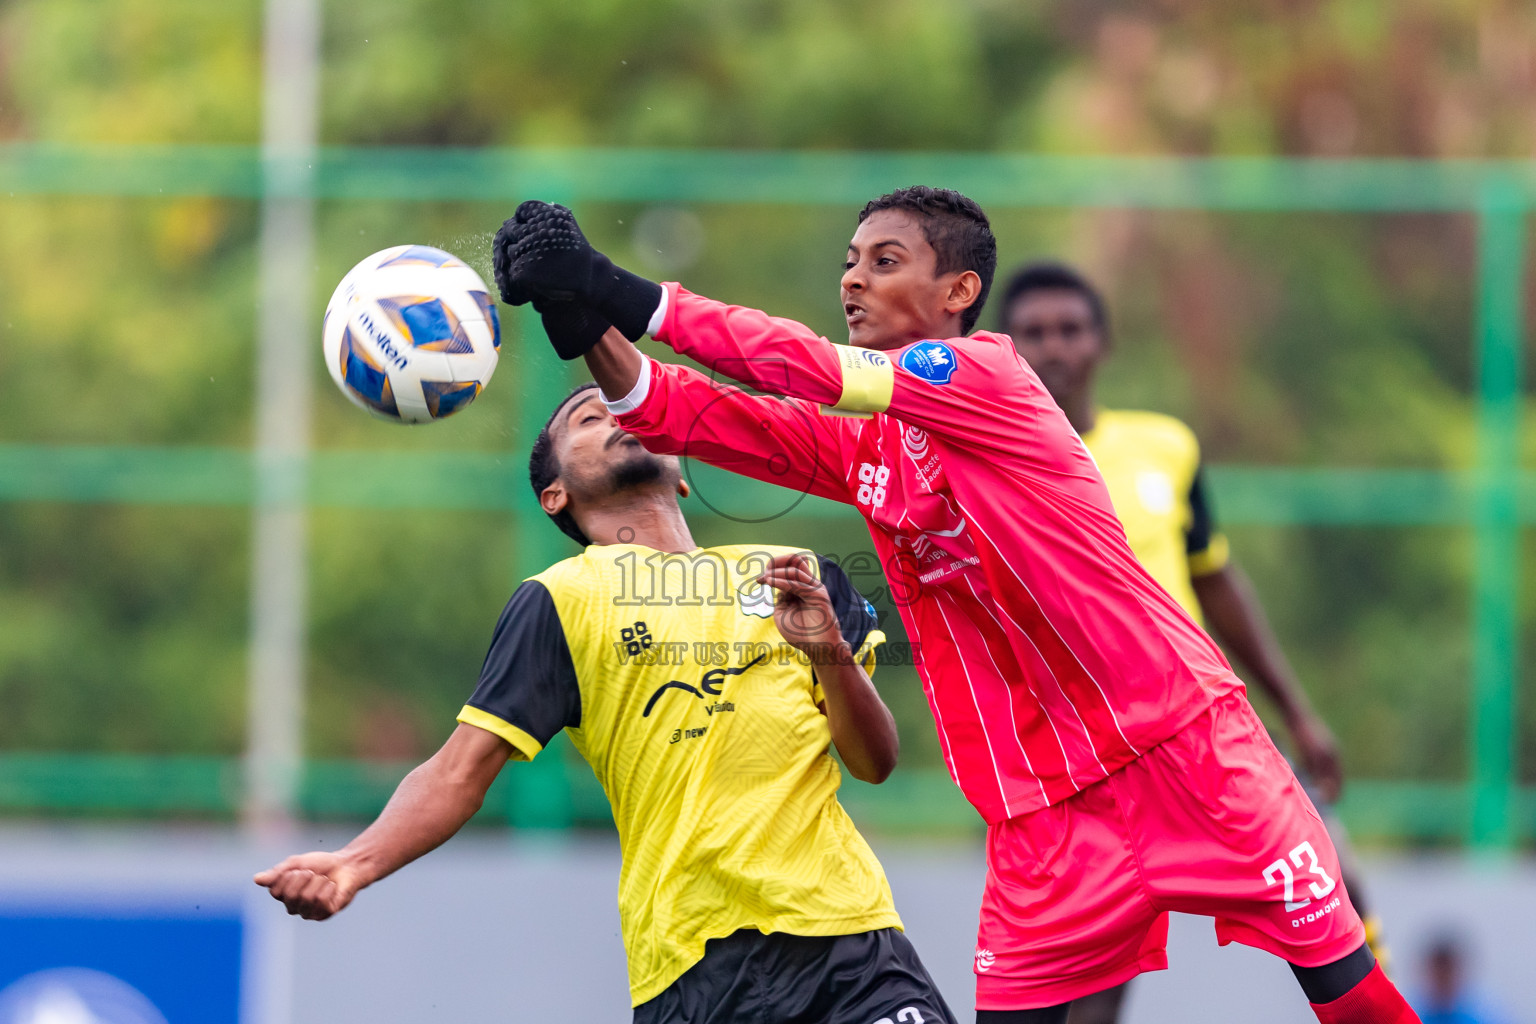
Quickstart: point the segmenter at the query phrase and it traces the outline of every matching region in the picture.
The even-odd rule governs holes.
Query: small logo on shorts
[[[1291,919],[1292,928],[1300,928],[1304,924],[1309,924],[1322,919],[1336,910],[1342,905],[1341,897],[1334,897],[1331,901],[1325,904],[1319,909]],[[1293,909],[1288,906],[1288,910]]]
[[[995,954],[988,948],[982,947],[977,949],[975,956],[975,971],[979,973],[985,973],[995,964]]]

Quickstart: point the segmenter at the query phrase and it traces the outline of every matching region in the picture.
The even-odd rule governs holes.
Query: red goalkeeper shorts
[[[1240,689],[1220,697],[1199,719],[1128,766],[1059,804],[994,825],[988,831],[988,871],[975,958],[978,1010],[1014,1010],[1054,1005],[1122,983],[1140,972],[1167,968],[1168,911],[1213,916],[1219,943],[1239,942],[1269,951],[1296,965],[1319,966],[1340,959],[1364,943],[1364,930],[1340,880],[1339,860],[1319,815]]]

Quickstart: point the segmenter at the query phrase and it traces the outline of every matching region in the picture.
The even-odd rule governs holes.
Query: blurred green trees
[[[321,136],[332,145],[597,145],[1403,156],[1521,156],[1536,144],[1536,15],[1517,3],[1173,2],[1134,14],[1120,5],[724,0],[572,0],[541,5],[451,0],[386,0],[326,8]],[[995,211],[1004,269],[1048,254],[1079,262],[1110,294],[1118,346],[1101,394],[1111,404],[1162,409],[1190,420],[1214,463],[1465,468],[1471,464],[1472,227],[1465,217]],[[0,199],[0,443],[243,445],[250,441],[256,205],[229,200]],[[243,742],[248,519],[241,509],[2,505],[0,522],[0,749],[236,753]],[[1458,528],[1235,528],[1236,554],[1255,577],[1291,653],[1362,777],[1460,778],[1466,769],[1469,537]],[[531,537],[490,513],[316,510],[311,522],[311,754],[414,757],[435,745],[470,687],[521,553],[569,551],[553,528]],[[0,9],[0,138],[74,142],[253,144],[259,140],[261,5],[251,2],[14,0]],[[595,241],[638,270],[839,331],[835,276],[854,210],[718,204],[667,213],[691,240],[673,246],[641,207],[602,205],[580,211]],[[513,318],[499,378],[473,411],[415,432],[368,420],[331,390],[316,359],[316,447],[502,451],[518,488],[529,438],[517,429],[524,394],[559,395],[567,381],[524,380]],[[334,283],[362,255],[405,240],[438,243],[482,264],[489,233],[509,211],[480,204],[325,201],[319,205],[315,316]],[[693,505],[699,541],[786,540],[844,554],[868,547],[855,515],[808,537],[791,521],[747,529]],[[913,671],[892,667],[879,677],[902,721],[908,764],[940,763]]]

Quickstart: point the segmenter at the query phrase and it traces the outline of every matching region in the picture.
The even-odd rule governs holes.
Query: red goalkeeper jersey
[[[781,398],[750,394],[686,367],[650,362],[650,384],[618,421],[655,451],[685,455],[755,478],[853,504],[864,515],[911,641],[950,773],[980,814],[994,823],[1061,801],[1130,762],[1192,721],[1221,693],[1241,685],[1212,641],[1134,559],[1092,456],[1008,338],[982,331],[965,338],[919,342],[888,354],[833,344],[799,323],[705,299],[669,283],[666,313],[656,339],[724,376]]]

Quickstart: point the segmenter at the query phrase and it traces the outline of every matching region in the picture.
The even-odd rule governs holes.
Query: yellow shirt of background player
[[[1101,471],[1133,552],[1145,568],[1198,622],[1203,620],[1190,578],[1219,570],[1228,562],[1228,545],[1225,537],[1215,531],[1199,477],[1200,457],[1198,441],[1187,425],[1170,416],[1144,411],[1098,410],[1093,428],[1082,437]]]
[[[803,935],[840,935],[900,926],[883,869],[836,799],[841,771],[829,753],[831,736],[812,669],[781,637],[773,620],[773,591],[754,582],[769,557],[798,549],[761,546],[720,546],[677,556],[634,545],[592,546],[527,581],[514,597],[533,591],[554,608],[545,640],[523,639],[520,662],[492,671],[496,641],[480,686],[458,720],[495,732],[513,744],[517,757],[532,758],[562,725],[592,768],[613,808],[623,852],[618,901],[635,1005],[657,995],[704,955],[705,941],[746,928]],[[846,638],[871,668],[874,646],[883,641],[871,610],[839,571],[822,568]],[[540,651],[564,642],[578,695],[566,684],[526,681],[543,674]],[[528,606],[516,617],[525,623],[536,616]],[[505,613],[497,635],[513,630]]]

